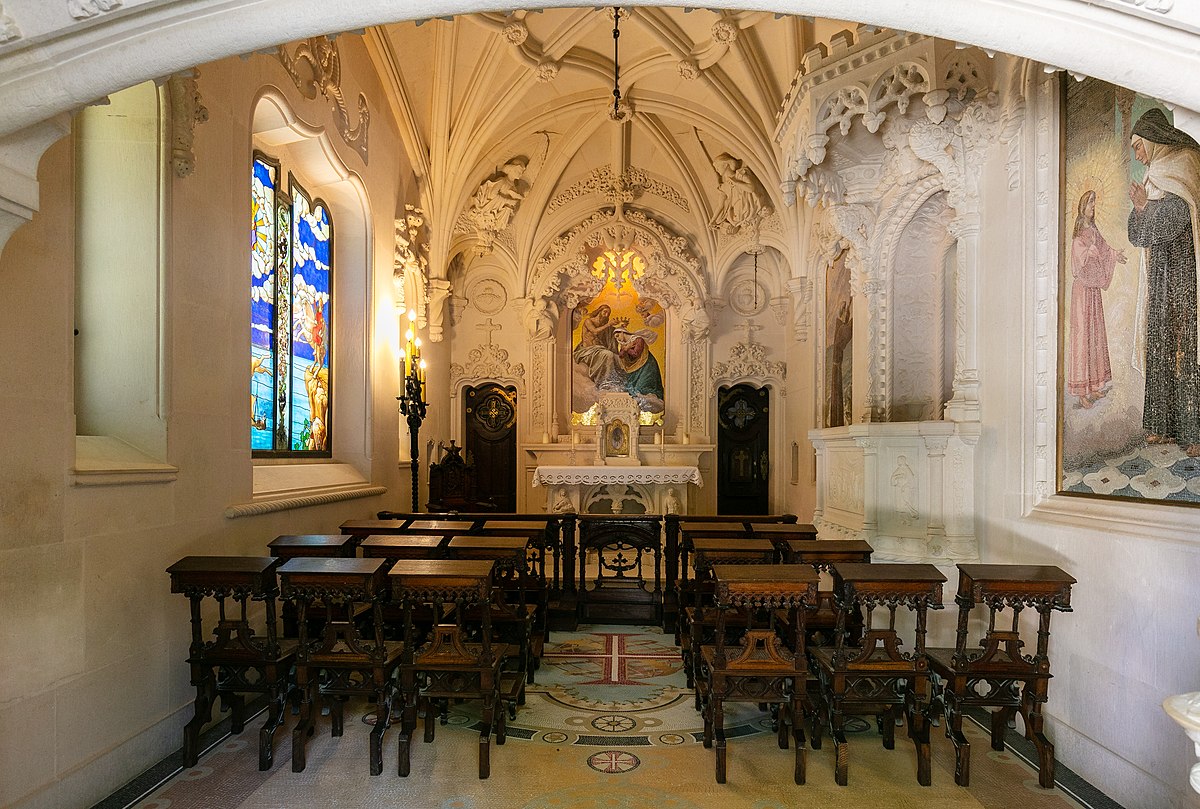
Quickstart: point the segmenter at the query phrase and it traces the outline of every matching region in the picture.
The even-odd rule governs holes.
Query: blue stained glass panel
[[[330,374],[329,351],[331,312],[330,302],[331,280],[330,264],[332,224],[324,204],[311,204],[299,187],[292,187],[293,220],[293,253],[291,287],[292,358],[291,369],[291,450],[296,451],[326,451],[329,447],[328,425],[330,392]]]
[[[252,254],[251,305],[251,404],[251,450],[273,450],[274,418],[274,374],[273,335],[275,323],[275,246],[276,242],[275,215],[278,168],[258,157],[253,160],[252,183],[252,221],[251,244]]]

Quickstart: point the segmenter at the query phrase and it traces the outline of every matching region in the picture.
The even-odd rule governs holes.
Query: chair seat
[[[253,651],[235,648],[202,653],[198,656],[190,656],[186,662],[193,664],[215,666],[277,666],[290,665],[296,654],[298,643],[294,640],[283,640],[278,642],[278,654],[268,657],[261,652],[255,653]]]
[[[381,658],[373,658],[359,654],[336,650],[315,652],[310,655],[301,663],[309,668],[348,669],[363,669],[381,666],[387,669],[395,666],[399,661],[404,649],[404,642],[394,641],[384,641],[385,655]]]
[[[1003,658],[995,658],[986,661],[972,662],[964,666],[956,665],[954,660],[955,648],[949,647],[926,648],[930,671],[946,679],[956,676],[987,677],[1002,678],[1020,678],[1024,680],[1049,679],[1053,676],[1048,672],[1039,672],[1035,664],[1024,660],[1015,661]]]
[[[858,677],[885,676],[893,677],[909,672],[915,675],[919,673],[918,666],[919,659],[896,661],[880,656],[876,659],[852,663],[843,667],[835,667],[833,660],[835,647],[813,647],[808,650],[809,658],[815,667],[830,673],[836,672]],[[859,650],[851,648],[846,650],[848,657]]]

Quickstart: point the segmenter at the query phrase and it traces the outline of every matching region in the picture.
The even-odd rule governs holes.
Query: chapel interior
[[[944,575],[943,609],[928,616],[928,646],[955,646],[959,564],[1054,565],[1073,576],[1069,612],[1055,616],[1045,726],[1058,762],[1121,806],[1200,806],[1192,745],[1161,703],[1197,689],[1200,671],[1195,575],[1200,566],[1195,504],[1061,494],[1061,244],[1076,207],[1060,187],[1064,96],[1086,71],[1061,59],[988,47],[984,14],[954,25],[835,19],[836,3],[810,16],[781,12],[653,6],[478,10],[414,20],[412,10],[366,8],[334,30],[278,20],[274,39],[263,24],[165,72],[146,63],[69,83],[71,94],[26,92],[0,136],[0,292],[6,368],[0,533],[0,807],[90,807],[178,749],[197,694],[189,678],[189,608],[164,570],[188,556],[266,556],[276,536],[338,534],[347,521],[431,511],[638,519],[656,515],[793,515],[823,540],[867,540],[878,564],[930,565]],[[72,24],[95,54],[143,36],[165,54],[190,29],[166,26],[171,3],[75,0],[45,17],[28,1],[0,3],[0,94],[26,80]],[[1181,128],[1199,130],[1167,76],[1161,94]],[[1136,31],[1164,16],[1149,2],[1129,12]],[[1194,66],[1196,34],[1190,54],[1168,48],[1181,76]],[[1077,12],[1125,16],[1131,4],[1114,2]],[[45,69],[83,76],[84,57]],[[296,263],[272,266],[283,239]],[[514,747],[492,748],[493,773]],[[932,744],[950,746],[939,724]]]

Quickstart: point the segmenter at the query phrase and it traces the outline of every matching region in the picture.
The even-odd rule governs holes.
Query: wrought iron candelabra
[[[421,357],[421,341],[415,334],[417,316],[415,310],[410,309],[407,314],[409,323],[405,336],[405,347],[401,356],[403,371],[400,394],[397,398],[399,402],[400,413],[406,417],[410,435],[411,474],[412,494],[412,512],[419,511],[419,431],[427,411],[425,370],[427,365]]]

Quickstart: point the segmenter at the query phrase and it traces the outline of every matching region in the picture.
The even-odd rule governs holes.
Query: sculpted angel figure
[[[710,222],[710,227],[723,229],[727,232],[731,232],[751,223],[765,215],[769,208],[760,195],[753,176],[749,169],[739,160],[726,153],[721,153],[711,162],[718,176],[719,190],[722,196],[721,202]]]
[[[524,197],[524,192],[517,186],[526,169],[526,161],[522,158],[513,158],[502,167],[498,176],[484,181],[473,195],[468,215],[478,228],[496,233],[504,230],[510,222],[518,204]]]

